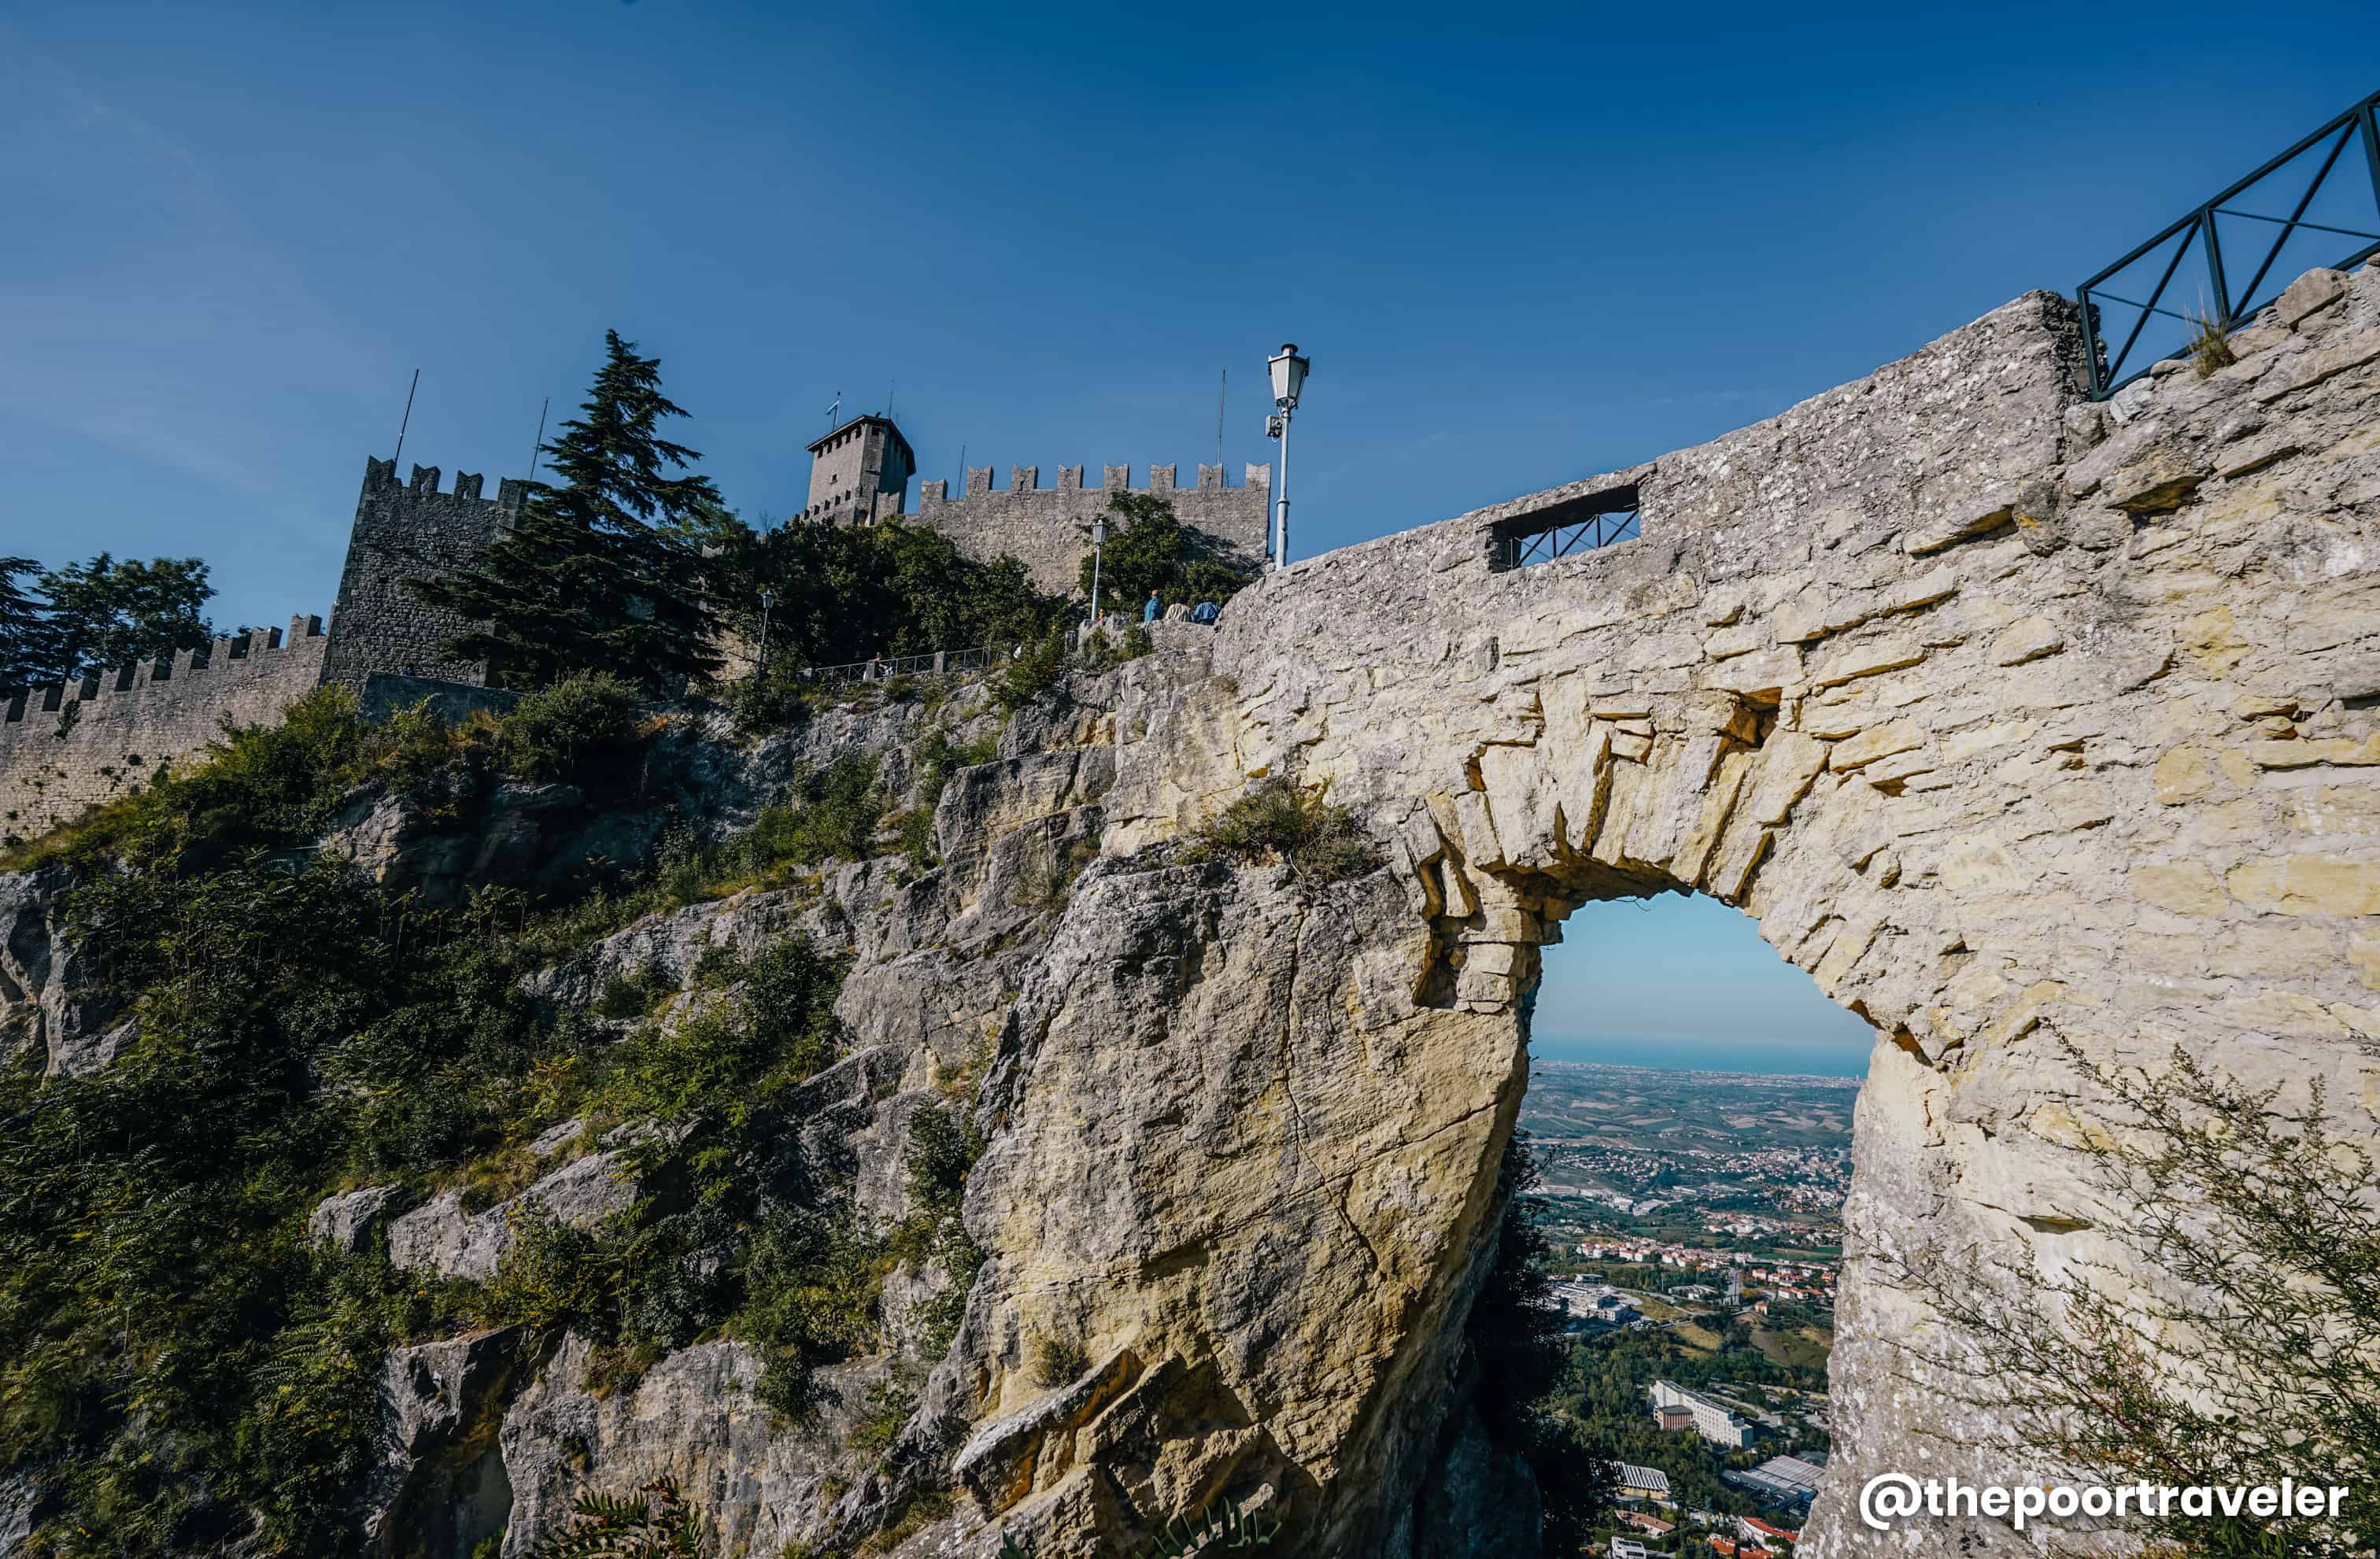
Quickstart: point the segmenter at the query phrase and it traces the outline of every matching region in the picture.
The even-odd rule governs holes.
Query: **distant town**
[[[1618,1505],[1598,1551],[1612,1559],[1790,1552],[1831,1449],[1826,1393],[1856,1081],[1539,1062],[1521,1118],[1540,1170],[1536,1217],[1547,1236],[1554,1297],[1568,1312],[1580,1388],[1567,1408],[1623,1451],[1613,1466]]]

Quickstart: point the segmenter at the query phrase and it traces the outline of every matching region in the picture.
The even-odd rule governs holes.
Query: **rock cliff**
[[[405,1348],[386,1363],[382,1447],[357,1517],[381,1553],[460,1554],[500,1532],[508,1555],[561,1529],[573,1493],[675,1476],[732,1552],[992,1555],[1009,1540],[1040,1559],[1134,1553],[1167,1517],[1230,1503],[1281,1520],[1279,1552],[1421,1559],[1512,1550],[1527,1475],[1482,1440],[1464,1398],[1463,1321],[1490,1252],[1500,1162],[1525,1084],[1528,995],[1565,914],[1593,900],[1678,890],[1722,899],[1879,1036],[1860,1113],[1832,1393],[1838,1451],[1803,1548],[1816,1554],[1992,1551],[2022,1541],[1995,1524],[1873,1534],[1846,1502],[1875,1471],[2041,1472],[1903,1350],[1947,1323],[1893,1275],[1897,1257],[1936,1244],[1989,1244],[2048,1278],[2125,1253],[2094,1219],[2070,1152],[2090,1109],[2071,1057],[2153,1061],[2177,1045],[2299,1098],[2320,1079],[2347,1131],[2371,1141],[2380,1076],[2380,270],[2302,278],[2211,376],[2170,364],[2102,405],[2080,396],[2070,306],[2033,294],[1872,375],[1706,446],[1306,562],[1235,598],[1216,631],[1161,624],[1156,654],[1089,673],[1002,723],[977,694],[939,717],[997,752],[928,784],[912,706],[842,710],[748,753],[687,731],[682,813],[722,838],[788,779],[849,751],[880,755],[904,805],[932,805],[929,864],[892,852],[636,922],[537,974],[539,1000],[579,1011],[630,978],[698,1006],[708,953],[802,934],[850,958],[836,1001],[844,1053],[782,1110],[799,1166],[876,1227],[916,1217],[920,1113],[953,1112],[980,1140],[954,1229],[885,1278],[875,1347],[820,1372],[815,1411],[794,1422],[760,1405],[759,1359],[734,1336],[698,1341],[608,1386],[577,1334],[501,1329]],[[358,1187],[317,1211],[315,1238],[435,1272],[484,1276],[528,1211],[589,1226],[638,1197],[633,1144],[556,1130],[512,1200],[487,1211],[396,1188]],[[458,824],[362,796],[324,847],[432,898],[606,848],[650,849],[658,825],[518,786]],[[117,1014],[84,1000],[49,884],[20,876],[0,887],[0,1033],[68,1069]],[[1201,858],[1185,839],[1262,778],[1287,776],[1355,815],[1385,864],[1341,881]],[[1641,514],[1641,540],[1512,569],[1510,538],[1623,500]]]

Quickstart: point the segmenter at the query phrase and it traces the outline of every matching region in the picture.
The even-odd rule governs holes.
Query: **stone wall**
[[[1234,550],[1252,563],[1264,559],[1272,489],[1269,465],[1246,465],[1241,487],[1225,487],[1222,466],[1201,465],[1196,488],[1177,488],[1174,465],[1152,465],[1147,488],[1132,489],[1129,465],[1105,465],[1100,486],[1086,487],[1083,466],[1061,467],[1054,489],[1039,487],[1039,466],[1014,466],[1008,489],[994,490],[991,467],[970,467],[964,495],[950,499],[943,479],[921,483],[916,523],[944,531],[971,556],[987,560],[1007,553],[1026,563],[1037,588],[1070,596],[1078,590],[1080,559],[1090,550],[1087,531],[1094,517],[1107,511],[1110,492],[1132,491],[1168,499],[1181,521]]]
[[[225,719],[243,725],[269,723],[321,681],[328,642],[318,617],[298,616],[287,630],[257,630],[245,638],[218,638],[209,648],[96,673],[76,683],[18,694],[7,702],[0,727],[0,838],[30,839],[70,819],[90,804],[105,801],[153,778],[164,766],[195,753],[221,734]]]
[[[443,649],[443,642],[475,625],[455,613],[422,602],[406,587],[408,580],[440,574],[477,557],[517,514],[527,483],[503,478],[496,499],[482,499],[482,477],[458,473],[453,492],[439,491],[440,470],[414,465],[409,482],[398,481],[395,463],[369,459],[335,603],[323,678],[358,683],[371,671],[386,671],[476,685],[487,683],[485,662],[459,660]]]
[[[1179,1361],[1200,1380],[1182,1423],[1185,1477],[1224,1451],[1196,1415],[1221,1401],[1339,1552],[1425,1553],[1405,1520],[1414,1443],[1448,1411],[1447,1364],[1492,1222],[1483,1212],[1520,1093],[1538,949],[1582,902],[1665,891],[1709,893],[1755,917],[1766,938],[1879,1036],[1860,1108],[1832,1391],[1838,1449],[1803,1548],[1817,1555],[2034,1551],[2002,1523],[1949,1521],[1879,1535],[1851,1516],[1849,1495],[1882,1470],[2034,1483],[2057,1476],[1927,1361],[1972,1344],[1893,1275],[1900,1257],[1977,1245],[2049,1285],[2074,1272],[2153,1291],[2158,1284],[2082,1174],[2093,1094],[2068,1057],[2159,1066],[2176,1047],[2301,1107],[2320,1082],[2346,1136],[2380,1146],[2380,271],[2311,273],[2233,342],[2240,360],[2205,378],[2172,363],[2104,405],[2082,399],[2071,305],[2033,294],[1876,373],[1704,447],[1298,564],[1233,599],[1214,636],[1212,668],[1122,706],[1104,850],[1130,856],[1209,816],[1256,777],[1289,773],[1355,809],[1391,853],[1405,909],[1370,921],[1291,898],[1238,925],[1227,907],[1160,947],[1116,885],[1087,886],[1020,1006],[1010,1094],[968,1224],[992,1254],[968,1326],[1018,1335],[1061,1324],[1096,1358]],[[995,1413],[962,1468],[1012,1520],[1077,1531],[1099,1502],[1098,1403],[1075,1422],[998,1360],[975,1380]],[[1643,538],[1544,565],[1498,572],[1495,538],[1632,486],[1642,502]],[[1109,967],[1159,972],[1163,998],[1120,1012]],[[1356,1292],[1305,1257],[1343,1239]],[[1062,1236],[1047,1209],[1081,1204],[1093,1187],[1096,1217]],[[1118,1055],[1150,1055],[1179,1085],[1146,1085]],[[1170,1445],[1161,1408],[1131,1432]]]

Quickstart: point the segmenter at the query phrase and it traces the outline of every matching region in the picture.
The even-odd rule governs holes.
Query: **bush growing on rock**
[[[2075,1229],[2098,1227],[2139,1266],[2172,1273],[2180,1282],[2161,1293],[2119,1281],[2117,1263],[2104,1260],[2045,1283],[2027,1258],[1928,1247],[1885,1254],[1895,1281],[1924,1297],[1987,1346],[1949,1357],[1911,1343],[1911,1360],[1952,1382],[1978,1410],[2019,1424],[2026,1441],[2112,1484],[2142,1480],[2166,1485],[2346,1487],[2339,1516],[2276,1531],[2254,1517],[2159,1515],[2147,1529],[2177,1553],[2257,1559],[2268,1553],[2329,1559],[2370,1553],[2380,1538],[2380,1162],[2334,1129],[2319,1076],[2298,1106],[2284,1105],[2281,1085],[2252,1086],[2176,1048],[2160,1071],[2104,1066],[2067,1044],[2066,1057],[2095,1091],[2100,1118],[2077,1135],[2085,1182],[2106,1204],[2136,1210],[2113,1228],[2076,1208]]]
[[[1222,861],[1236,865],[1284,863],[1304,877],[1327,883],[1361,876],[1378,867],[1378,855],[1349,810],[1324,803],[1319,791],[1304,789],[1286,778],[1276,777],[1264,781],[1193,835],[1183,857],[1186,861]]]
[[[611,778],[634,747],[641,695],[635,683],[608,672],[567,676],[541,691],[523,697],[502,719],[502,744],[509,770],[527,780],[597,781]]]
[[[1002,708],[1012,711],[1030,703],[1058,684],[1065,671],[1068,650],[1068,631],[1064,623],[1052,624],[1037,642],[1006,663],[994,680],[994,696]]]

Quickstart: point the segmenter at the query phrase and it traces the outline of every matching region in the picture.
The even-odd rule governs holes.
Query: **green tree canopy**
[[[445,578],[411,582],[419,598],[489,624],[447,642],[451,654],[491,662],[495,682],[515,688],[540,688],[571,672],[612,672],[648,687],[716,671],[721,663],[709,646],[714,618],[705,593],[702,541],[715,535],[723,511],[717,490],[706,477],[680,475],[700,458],[697,452],[660,436],[662,418],[686,415],[662,393],[658,358],[639,357],[615,332],[606,332],[607,358],[579,412],[545,448],[559,482],[533,486],[514,526],[468,568]]]
[[[1005,556],[988,562],[969,558],[941,532],[888,520],[868,527],[798,521],[765,534],[746,533],[723,551],[714,571],[722,607],[757,637],[760,590],[775,596],[770,613],[771,660],[777,665],[841,664],[870,658],[1035,642],[1070,610],[1062,600],[1036,590],[1021,562]]]
[[[1122,610],[1145,600],[1154,589],[1168,605],[1212,599],[1220,604],[1257,578],[1258,567],[1222,540],[1180,521],[1171,502],[1154,495],[1119,491],[1110,495],[1111,521],[1098,572],[1101,605]],[[1079,590],[1087,602],[1093,593],[1094,559],[1087,545],[1079,567]]]
[[[18,583],[20,578],[36,574],[40,566],[34,559],[0,556],[0,700],[11,691],[45,679],[52,659],[47,647],[47,620],[40,600]]]
[[[210,644],[216,630],[200,610],[213,593],[206,562],[195,557],[117,561],[104,551],[87,562],[42,572],[30,594],[14,582],[39,565],[24,558],[0,559],[0,685],[64,681],[82,671],[161,657]]]

